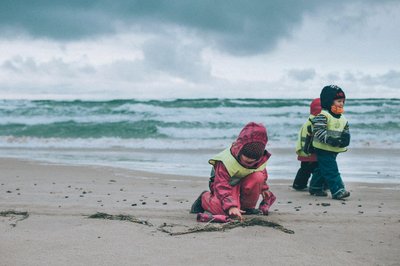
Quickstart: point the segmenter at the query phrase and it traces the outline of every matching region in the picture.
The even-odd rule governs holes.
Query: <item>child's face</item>
[[[334,106],[338,107],[343,108],[345,101],[345,99],[341,98],[343,99],[335,99],[333,103]]]
[[[246,156],[242,154],[240,158],[240,160],[246,164],[250,165],[251,164],[255,162],[256,160],[257,159],[253,159]]]

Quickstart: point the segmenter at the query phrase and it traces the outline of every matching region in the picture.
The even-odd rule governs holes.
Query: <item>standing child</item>
[[[345,187],[338,169],[336,158],[338,153],[345,152],[350,142],[350,134],[347,119],[343,116],[345,99],[345,92],[339,87],[334,85],[330,85],[323,88],[320,95],[322,112],[313,119],[313,133],[314,131],[313,145],[317,156],[319,173],[315,173],[311,179],[309,191],[311,195],[323,196],[325,192],[323,190],[324,182],[326,182],[330,190],[333,199],[342,199],[350,196],[350,192],[346,191]]]
[[[301,163],[293,183],[292,187],[296,190],[302,191],[307,188],[308,181],[311,175],[318,166],[317,158],[312,148],[312,130],[312,119],[321,112],[320,98],[316,98],[311,102],[310,107],[310,114],[307,121],[303,125],[300,130],[298,135],[298,139],[296,145],[296,152],[298,156],[298,159]]]
[[[236,141],[228,148],[211,158],[209,162],[213,167],[209,185],[210,192],[206,191],[202,193],[194,203],[191,209],[191,213],[201,213],[206,211],[214,215],[224,215],[231,218],[243,219],[242,214],[262,214],[267,215],[269,208],[276,199],[274,195],[269,191],[269,187],[266,183],[268,177],[266,169],[266,164],[270,155],[265,149],[267,142],[267,135],[266,128],[261,124],[250,122],[241,131]],[[258,209],[255,208],[261,194],[263,198]]]

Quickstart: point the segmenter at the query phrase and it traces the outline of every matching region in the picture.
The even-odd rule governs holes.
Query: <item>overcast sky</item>
[[[348,0],[344,1],[258,0],[118,0],[85,1],[81,0],[1,0],[0,5],[0,98],[59,99],[165,98],[308,98],[317,97],[323,85],[336,84],[342,87],[350,98],[391,97],[400,98],[400,1]]]

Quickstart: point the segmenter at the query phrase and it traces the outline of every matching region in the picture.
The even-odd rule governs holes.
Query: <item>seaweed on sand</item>
[[[142,220],[130,215],[125,215],[121,214],[115,215],[111,215],[106,213],[96,212],[98,213],[88,216],[88,218],[97,219],[98,219],[117,220],[133,222],[133,223],[137,223],[149,226],[153,226],[151,223],[145,220]]]
[[[17,222],[28,218],[29,217],[29,213],[26,211],[22,211],[9,210],[5,211],[1,211],[0,214],[1,217],[9,217],[22,216],[22,217],[14,221],[16,222],[12,223],[11,222],[11,226],[15,227]]]
[[[161,232],[167,233],[172,236],[179,235],[194,233],[204,232],[223,231],[232,229],[237,227],[260,226],[272,227],[273,228],[289,234],[294,234],[294,231],[286,228],[280,224],[255,217],[256,218],[245,219],[247,220],[241,221],[236,220],[223,224],[214,224],[208,223],[202,226],[197,226],[187,229],[189,230],[178,232],[173,232],[165,228],[171,226],[165,223],[158,228]]]
[[[176,226],[170,224],[164,223],[158,227],[159,231],[166,233],[172,236],[203,232],[224,231],[232,229],[237,227],[260,226],[271,227],[273,228],[289,234],[294,234],[294,231],[286,228],[283,226],[277,223],[262,219],[262,218],[255,217],[242,221],[234,220],[230,222],[222,224],[216,224],[208,223],[204,225],[192,227],[187,229],[187,230],[175,232],[166,228],[172,228]],[[153,226],[151,223],[145,220],[142,220],[130,215],[112,215],[105,213],[98,212],[98,213],[88,216],[88,218],[100,219],[115,220],[128,221],[145,225],[149,226]]]

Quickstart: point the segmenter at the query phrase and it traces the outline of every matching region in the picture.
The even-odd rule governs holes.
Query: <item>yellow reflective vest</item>
[[[257,168],[246,168],[239,163],[236,159],[231,153],[229,148],[228,148],[226,149],[209,160],[209,163],[214,166],[215,165],[217,161],[221,161],[224,165],[228,172],[231,178],[230,179],[229,183],[232,187],[233,186],[237,185],[240,181],[243,178],[255,172],[262,171],[266,168],[266,166],[267,162],[266,162]]]
[[[333,117],[330,113],[322,109],[321,114],[324,115],[327,119],[327,138],[329,137],[336,138],[340,138],[345,127],[347,123],[347,119],[342,114],[340,118],[337,118]],[[347,151],[347,148],[343,147],[335,147],[328,144],[322,142],[316,137],[314,137],[313,142],[313,146],[316,148],[328,151],[336,152],[338,153]]]
[[[311,156],[311,153],[306,153],[304,152],[304,148],[307,136],[310,136],[310,132],[308,132],[308,128],[309,126],[312,127],[312,125],[311,120],[315,117],[314,115],[310,115],[308,119],[303,125],[300,130],[298,134],[298,138],[296,144],[296,151],[297,155],[305,157],[307,157]]]

